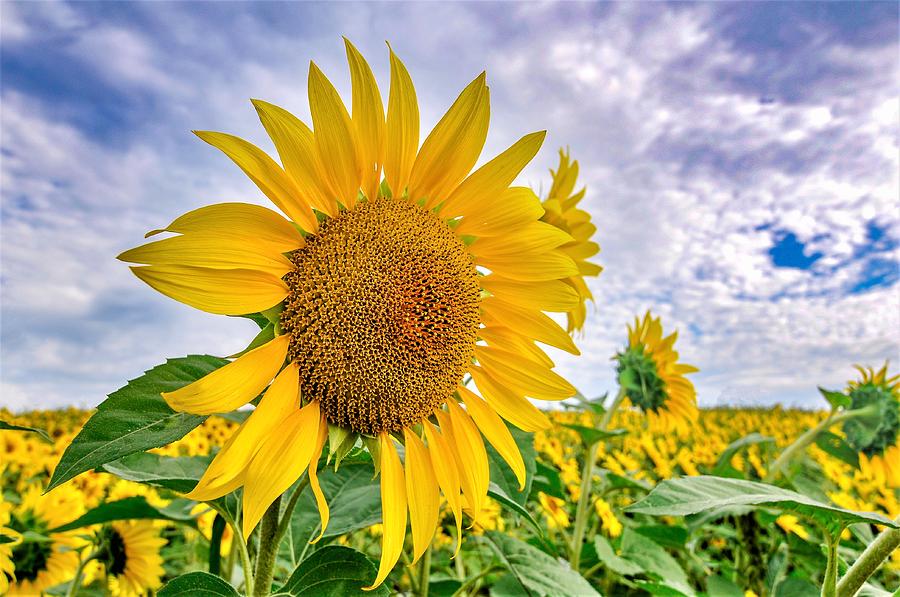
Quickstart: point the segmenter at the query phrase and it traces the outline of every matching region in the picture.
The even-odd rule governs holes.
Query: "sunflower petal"
[[[289,217],[306,230],[311,232],[317,230],[317,221],[309,205],[299,197],[296,186],[283,170],[264,152],[254,145],[238,137],[223,133],[208,131],[193,131],[196,135],[204,141],[219,149],[237,164],[271,201]]]
[[[383,526],[381,558],[376,579],[372,585],[362,589],[371,590],[381,585],[393,568],[400,556],[405,538],[407,518],[407,500],[404,476],[404,470],[389,434],[382,432],[379,436],[381,459],[381,494],[383,518]]]
[[[470,367],[470,373],[475,383],[482,395],[493,409],[502,417],[526,432],[533,432],[550,428],[551,424],[546,415],[538,409],[525,398],[512,392],[480,367]]]
[[[408,184],[419,143],[419,114],[416,93],[407,69],[389,46],[391,76],[386,125],[386,140],[384,164],[385,178],[392,193],[395,198],[402,196]]]
[[[533,221],[503,236],[480,238],[471,245],[472,254],[483,257],[496,257],[507,258],[511,256],[515,256],[540,254],[562,246],[573,241],[572,237],[567,233],[559,228],[545,222]]]
[[[472,420],[453,399],[447,401],[448,412],[435,411],[442,428],[451,441],[457,461],[463,493],[472,512],[472,520],[478,520],[486,500],[489,482],[489,467],[485,447],[481,436]]]
[[[288,288],[282,280],[272,274],[248,269],[230,269],[226,270],[176,265],[131,266],[132,272],[140,279],[162,294],[200,310],[215,314],[238,315],[263,311],[280,303],[288,295]]]
[[[574,396],[578,392],[569,382],[548,368],[542,367],[538,364],[516,353],[492,347],[476,346],[475,355],[480,364],[495,377],[501,381],[511,389],[530,397],[546,400],[560,400]]]
[[[447,439],[429,422],[425,421],[423,426],[434,472],[438,483],[450,508],[453,513],[457,529],[457,540],[454,558],[461,545],[462,511],[460,496],[460,482],[456,462]]]
[[[480,207],[479,211],[462,218],[456,228],[457,235],[472,235],[481,237],[501,235],[505,237],[519,230],[525,225],[538,220],[545,212],[540,200],[531,189],[524,187],[511,187],[501,192],[497,201],[487,202]]]
[[[206,501],[218,498],[234,490],[243,483],[246,469],[266,437],[270,436],[283,420],[299,408],[299,382],[298,367],[291,363],[275,379],[262,398],[259,405],[227,441],[207,468],[197,485],[186,497],[193,500]]]
[[[420,438],[407,427],[404,431],[406,451],[405,471],[406,475],[406,489],[408,500],[411,532],[413,539],[414,551],[412,563],[416,562],[430,545],[438,524],[440,500],[438,485],[427,448]]]
[[[261,446],[248,467],[243,494],[243,533],[245,538],[249,537],[269,506],[300,477],[311,461],[317,443],[319,421],[321,417],[318,401],[312,401],[301,409],[293,413],[280,424]]]
[[[315,64],[311,62],[308,76],[309,102],[318,153],[333,192],[340,203],[347,207],[354,206],[357,200],[362,176],[362,169],[357,151],[355,131],[348,113],[338,93],[330,82]]]
[[[529,282],[558,280],[579,274],[578,268],[573,260],[562,252],[554,251],[542,254],[493,257],[476,257],[476,264],[485,267],[498,275],[510,280]]]
[[[516,476],[520,491],[524,490],[526,479],[526,471],[524,462],[520,451],[508,428],[494,410],[480,397],[464,387],[459,387],[458,390],[467,408],[467,411],[483,434],[507,463]]]
[[[381,177],[381,168],[384,156],[385,115],[381,96],[375,79],[371,69],[362,55],[345,36],[346,53],[350,69],[352,89],[352,122],[356,129],[359,145],[363,176],[362,187],[367,198],[374,199],[377,195]]]
[[[485,84],[485,73],[481,73],[467,86],[424,141],[413,165],[410,181],[410,196],[413,200],[426,199],[426,206],[433,206],[445,199],[474,166],[482,150],[487,134],[489,119],[489,91]]]
[[[573,287],[559,280],[553,280],[533,282],[525,282],[510,280],[494,274],[481,278],[481,284],[483,288],[503,301],[522,307],[544,311],[559,312],[567,312],[577,307],[581,301],[580,297]]]
[[[509,328],[492,325],[478,329],[478,336],[490,346],[515,352],[535,362],[541,367],[550,368],[554,367],[554,363],[546,353],[538,347],[528,338]]]
[[[542,312],[528,309],[500,301],[495,297],[488,297],[481,301],[484,322],[489,325],[495,324],[516,330],[522,335],[543,343],[563,350],[578,356],[580,352],[569,335],[554,321]]]
[[[330,512],[327,500],[322,491],[317,475],[318,461],[323,449],[326,440],[328,436],[328,425],[323,412],[319,425],[317,444],[313,452],[308,471],[310,486],[312,488],[320,515],[321,525],[321,530],[319,535],[309,543],[316,543],[323,537],[330,517]]]

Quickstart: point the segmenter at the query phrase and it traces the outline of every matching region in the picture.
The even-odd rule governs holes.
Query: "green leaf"
[[[532,485],[532,491],[538,491],[560,499],[567,499],[562,483],[559,472],[555,467],[547,465],[540,460],[536,460],[535,472]]]
[[[817,436],[815,442],[818,447],[830,455],[848,464],[857,470],[859,467],[859,456],[858,452],[848,445],[844,438],[829,431],[821,431]]]
[[[684,571],[675,559],[662,547],[650,539],[626,527],[622,536],[621,557],[639,566],[659,583],[653,584],[661,584],[680,593],[689,597],[695,594]],[[645,589],[649,590],[653,585],[647,585]]]
[[[84,472],[131,454],[162,446],[177,440],[202,423],[206,417],[174,412],[159,393],[181,388],[228,363],[225,359],[204,355],[192,356],[168,360],[165,364],[155,367],[110,395],[98,408],[65,451],[52,476],[46,492]]]
[[[627,434],[627,430],[623,429],[607,430],[602,430],[590,427],[583,426],[575,424],[567,424],[563,423],[562,426],[577,432],[585,446],[589,447],[596,443],[614,437],[616,437]]]
[[[638,533],[652,540],[661,546],[674,549],[684,549],[689,536],[688,530],[685,526],[667,525],[652,525],[637,527],[634,530]]]
[[[99,505],[73,521],[50,530],[49,532],[64,532],[96,524],[120,520],[139,519],[152,519],[167,520],[195,526],[190,510],[196,504],[188,500],[174,500],[167,506],[163,508],[157,508],[149,504],[143,496],[135,496]]]
[[[720,455],[713,469],[713,474],[717,476],[723,476],[726,471],[732,468],[730,462],[733,456],[740,450],[755,444],[771,443],[774,444],[775,439],[770,437],[754,432],[736,440],[727,446]]]
[[[721,576],[710,576],[707,580],[707,594],[713,597],[744,597],[744,591],[730,580]]]
[[[819,597],[820,593],[819,589],[816,585],[805,579],[793,577],[789,577],[777,585],[774,594],[775,597]]]
[[[490,478],[505,494],[509,498],[522,506],[526,503],[531,491],[535,471],[536,451],[535,453],[533,434],[522,431],[512,426],[508,426],[513,437],[523,458],[526,475],[524,490],[520,491],[518,482],[515,475],[507,463],[489,443],[485,442],[490,468]]]
[[[260,329],[265,328],[270,322],[266,316],[261,313],[250,313],[252,314],[237,315],[229,316],[232,317],[244,318],[249,319],[256,323]]]
[[[275,323],[268,323],[266,326],[262,328],[245,349],[228,357],[232,359],[237,358],[249,352],[250,351],[263,345],[274,339],[275,335]]]
[[[541,527],[526,508],[515,500],[506,494],[505,491],[494,482],[490,482],[488,492],[488,496],[514,511],[525,519],[536,531],[539,536],[543,536],[543,531]]]
[[[314,552],[297,567],[283,587],[276,591],[274,595],[289,595],[293,597],[362,597],[370,595],[385,596],[389,594],[389,588],[384,584],[371,591],[363,591],[362,587],[370,585],[376,578],[376,569],[373,563],[363,554],[351,548],[342,546],[328,546]]]
[[[205,471],[211,459],[203,456],[185,457],[170,457],[152,453],[144,452],[129,455],[121,459],[102,465],[98,470],[113,474],[123,479],[172,490],[181,493],[186,493],[192,490]]]
[[[827,390],[819,386],[818,389],[823,396],[829,403],[833,409],[842,408],[849,408],[852,404],[852,400],[850,396],[842,392]]]
[[[615,553],[615,551],[607,539],[600,535],[595,535],[593,544],[596,554],[598,560],[604,563],[607,568],[617,574],[624,576],[633,576],[639,574],[644,571],[642,567],[621,557]]]
[[[41,439],[48,443],[52,444],[54,443],[46,431],[36,428],[12,424],[2,420],[0,420],[0,430],[23,431],[37,434]]]
[[[489,530],[483,537],[492,547],[504,566],[512,573],[529,595],[555,597],[570,597],[576,595],[580,597],[599,596],[596,590],[583,578],[566,563],[561,562],[532,546],[516,538]]]
[[[205,572],[194,571],[175,578],[162,587],[157,593],[157,597],[238,597],[239,593],[229,584],[220,577]]]
[[[697,476],[666,480],[661,483],[642,500],[626,508],[626,512],[654,515],[685,515],[732,506],[765,506],[798,513],[831,528],[842,528],[849,524],[863,522],[884,525],[895,529],[898,525],[882,515],[875,513],[856,512],[823,503],[798,493],[771,485],[749,481],[708,476]]]
[[[628,489],[648,492],[654,487],[645,481],[624,476],[619,475],[603,468],[595,467],[595,472],[603,477],[608,490],[615,490]]]

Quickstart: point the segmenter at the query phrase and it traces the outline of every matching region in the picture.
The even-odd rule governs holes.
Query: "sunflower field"
[[[546,131],[531,132],[477,168],[490,123],[490,94],[485,73],[474,78],[420,143],[419,107],[412,78],[401,60],[389,48],[390,79],[386,103],[366,59],[345,39],[352,91],[349,109],[324,73],[311,62],[308,83],[311,127],[282,107],[257,99],[252,103],[281,163],[247,141],[223,132],[194,131],[241,169],[279,211],[253,203],[216,203],[185,213],[145,235],[150,240],[117,256],[152,290],[206,313],[251,319],[259,329],[243,351],[227,357],[203,355],[170,358],[110,394],[94,411],[0,412],[0,593],[13,595],[306,596],[392,595],[438,596],[835,596],[900,595],[900,374],[865,366],[842,389],[819,389],[830,410],[700,409],[690,375],[698,371],[676,351],[677,336],[649,311],[611,333],[624,339],[613,360],[618,385],[603,396],[586,397],[556,371],[549,348],[576,355],[592,295],[587,281],[600,276],[598,226],[579,205],[578,162],[562,150],[544,195],[512,183],[541,148]]]

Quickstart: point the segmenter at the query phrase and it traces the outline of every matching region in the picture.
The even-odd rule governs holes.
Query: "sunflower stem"
[[[863,408],[843,411],[839,413],[833,410],[829,414],[823,421],[803,434],[787,447],[770,467],[763,481],[767,483],[773,482],[779,474],[786,470],[789,464],[803,453],[808,446],[813,443],[820,433],[841,422],[855,418],[878,414],[874,404]]]
[[[232,550],[237,546],[239,553],[244,576],[244,583],[247,595],[252,595],[254,588],[254,577],[246,539],[243,535],[239,525],[230,523],[232,527],[233,536],[232,545]]]
[[[431,563],[432,547],[430,544],[424,554],[421,561],[419,579],[420,597],[428,597],[429,589],[429,580]]]
[[[252,594],[256,597],[267,597],[270,593],[278,547],[277,535],[279,526],[279,516],[282,496],[278,496],[266,511],[262,519],[260,529],[260,545],[257,557],[255,573],[255,592]]]
[[[284,536],[291,522],[293,512],[303,491],[304,491],[309,482],[308,474],[304,473],[291,496],[282,515],[274,538],[276,545],[280,545],[281,540]]]
[[[857,559],[837,584],[836,593],[837,597],[853,597],[871,575],[890,557],[894,550],[900,548],[900,528],[885,528]],[[900,515],[893,521],[900,526]]]
[[[212,526],[210,541],[208,569],[210,574],[221,575],[221,546],[222,538],[226,525],[226,521],[220,514],[216,513]]]
[[[836,589],[838,558],[837,550],[839,542],[839,534],[826,533],[827,549],[827,564],[821,592],[821,597],[836,597]]]
[[[593,472],[598,449],[599,442],[595,442],[589,447],[584,460],[580,489],[579,499],[576,509],[576,514],[570,553],[570,563],[573,570],[578,571],[580,563],[580,557],[590,510],[589,510]],[[597,427],[601,431],[606,430],[610,423],[615,412],[625,398],[624,388],[620,388],[613,402],[605,412]]]
[[[74,597],[77,593],[78,588],[81,584],[85,565],[99,556],[100,551],[94,551],[87,557],[82,560],[80,560],[74,577],[69,586],[66,592],[66,597]]]

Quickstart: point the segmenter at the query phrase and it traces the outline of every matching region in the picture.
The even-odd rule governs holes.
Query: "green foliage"
[[[118,460],[104,464],[98,469],[127,480],[142,483],[183,493],[191,491],[204,473],[211,459],[203,456],[185,457],[170,457],[148,452],[144,452],[129,455]]]
[[[328,546],[318,550],[299,564],[285,584],[274,593],[278,596],[305,597],[344,597],[385,596],[389,594],[388,586],[383,585],[371,591],[363,591],[361,587],[368,586],[376,577],[376,567],[364,554],[348,547],[338,546]]]
[[[774,439],[755,432],[742,437],[728,445],[718,458],[716,464],[713,469],[712,474],[717,476],[740,477],[741,473],[733,468],[730,463],[733,456],[741,450],[753,445],[766,444],[770,444],[774,445]]]
[[[622,537],[621,554],[623,558],[640,566],[651,580],[640,585],[648,591],[652,588],[661,586],[674,590],[679,594],[691,597],[695,594],[684,571],[678,563],[666,550],[651,539],[626,527]]]
[[[846,408],[850,407],[852,401],[849,395],[842,392],[829,390],[823,388],[819,385],[818,389],[822,396],[826,399],[833,409]]]
[[[111,502],[103,503],[71,522],[50,530],[50,532],[63,532],[97,524],[120,520],[145,519],[167,520],[195,526],[190,510],[196,505],[188,500],[175,500],[163,508],[157,508],[149,504],[143,496],[137,496]]]
[[[53,440],[49,436],[46,431],[37,428],[17,425],[12,424],[2,420],[0,420],[0,430],[22,431],[27,432],[34,433],[46,442],[52,444]]]
[[[589,447],[596,443],[615,437],[621,436],[627,433],[625,429],[607,430],[602,430],[591,427],[587,427],[575,424],[562,424],[562,426],[575,431],[579,436],[584,444]]]
[[[525,488],[521,492],[515,475],[507,463],[489,443],[485,442],[490,468],[490,479],[501,491],[504,496],[524,507],[530,493],[535,471],[536,455],[534,445],[533,434],[524,432],[512,426],[508,426],[523,458],[526,472]]]
[[[175,578],[162,587],[157,593],[157,597],[238,597],[239,593],[222,578],[205,572],[194,571]]]

